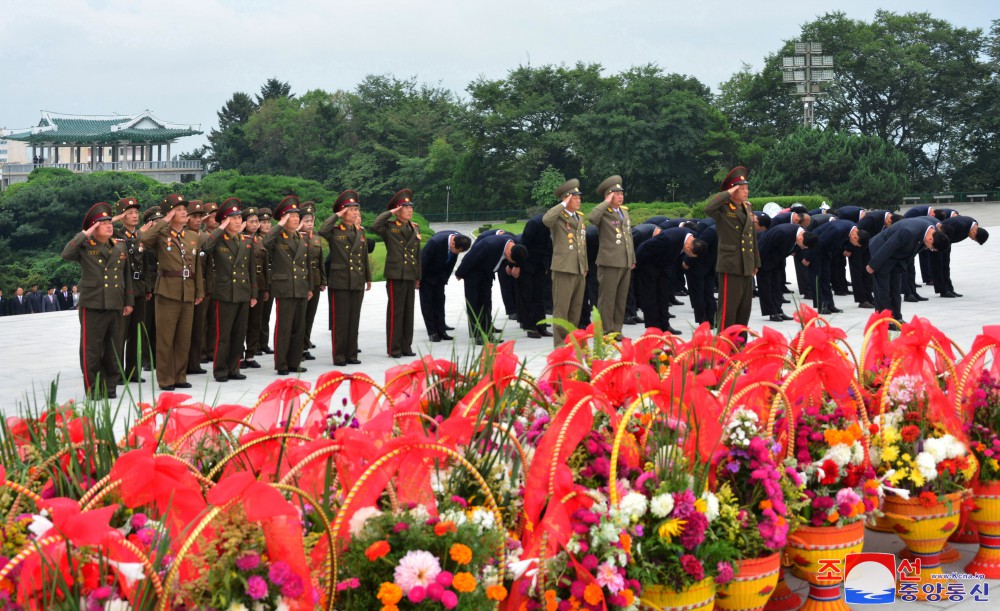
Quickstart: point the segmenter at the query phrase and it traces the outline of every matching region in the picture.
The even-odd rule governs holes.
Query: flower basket
[[[736,576],[731,582],[719,586],[716,596],[716,604],[719,608],[731,611],[758,611],[764,608],[775,589],[779,577],[780,561],[781,553],[775,553],[768,556],[740,560],[737,564]]]
[[[774,591],[771,594],[763,611],[792,611],[798,609],[801,605],[802,601],[800,596],[792,591],[788,586],[785,580],[785,567],[779,566],[778,576]]]
[[[988,579],[1000,579],[1000,481],[994,481],[986,483],[977,481],[973,483],[972,490],[975,501],[975,508],[970,514],[969,518],[979,533],[979,540],[980,546],[974,559],[964,568],[967,573],[981,573]]]
[[[855,521],[840,527],[826,526],[817,527],[809,526],[799,526],[790,537],[786,552],[792,563],[794,573],[810,583],[809,597],[801,609],[805,611],[847,611],[848,609],[841,596],[840,589],[843,578],[844,560],[848,554],[861,552],[864,541],[864,526],[862,521]],[[840,577],[833,577],[833,573],[821,573],[821,561],[836,561],[839,570],[835,574]]]
[[[667,586],[649,585],[644,586],[643,594],[641,598],[642,603],[660,611],[713,611],[716,592],[716,587],[713,578],[707,578],[682,591],[676,591]]]

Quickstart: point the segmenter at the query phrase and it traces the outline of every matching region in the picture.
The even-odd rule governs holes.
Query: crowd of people
[[[0,316],[17,315],[52,312],[76,309],[79,299],[78,289],[76,285],[70,287],[65,285],[60,288],[52,287],[43,292],[37,285],[32,285],[27,293],[22,287],[17,287],[12,295],[6,295],[0,289]]]
[[[917,293],[916,273],[943,298],[958,298],[950,279],[950,245],[968,238],[984,244],[989,232],[955,210],[918,205],[903,215],[853,206],[752,210],[746,168],[733,168],[706,206],[707,219],[653,217],[633,227],[620,176],[610,176],[595,189],[602,201],[586,215],[580,212],[582,191],[576,178],[555,190],[553,207],[528,220],[521,234],[489,229],[473,239],[456,231],[439,231],[422,244],[419,227],[413,220],[413,192],[405,188],[394,195],[369,228],[385,243],[385,353],[392,358],[415,356],[413,342],[417,295],[428,336],[433,343],[453,339],[445,317],[445,287],[453,274],[463,285],[470,337],[479,345],[498,339],[492,300],[494,281],[498,281],[506,315],[518,322],[528,338],[552,337],[555,347],[563,343],[567,331],[548,317],[586,327],[596,306],[605,332],[620,336],[624,325],[641,324],[677,334],[670,309],[688,296],[697,324],[748,325],[755,295],[762,314],[774,323],[792,319],[782,309],[788,300],[787,257],[793,257],[798,292],[822,313],[840,312],[834,297],[852,295],[858,307],[888,310],[901,321],[901,302],[927,299]],[[86,389],[113,397],[122,381],[141,380],[142,371],[154,369],[162,390],[191,387],[187,376],[211,372],[218,382],[245,379],[242,369],[262,367],[257,357],[271,353],[277,375],[306,372],[303,361],[314,359],[310,339],[322,292],[326,292],[332,362],[336,366],[360,364],[358,338],[364,293],[371,289],[373,244],[361,224],[359,193],[347,189],[336,198],[332,215],[317,226],[315,204],[288,195],[272,209],[244,205],[234,196],[217,205],[170,195],[143,213],[134,197],[92,206],[79,233],[64,247],[63,258],[81,264],[80,290],[49,290],[48,300],[78,308],[81,327],[80,358]],[[18,312],[46,299],[36,288],[25,298],[18,289]]]

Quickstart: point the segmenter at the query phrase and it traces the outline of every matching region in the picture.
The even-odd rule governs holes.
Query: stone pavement
[[[0,318],[0,352],[3,356],[3,366],[0,370],[0,410],[5,416],[16,414],[23,405],[42,406],[56,380],[56,400],[80,399],[84,395],[78,357],[79,325],[76,311]],[[916,314],[927,318],[966,350],[984,325],[1000,323],[997,305],[1000,301],[1000,204],[960,204],[959,210],[982,221],[996,235],[984,247],[967,240],[956,246],[952,254],[952,272],[955,289],[965,297],[954,299],[936,298],[930,286],[918,289],[931,300],[915,304],[903,303],[903,315],[908,319]],[[362,364],[338,369],[345,372],[364,372],[381,382],[386,370],[402,362],[386,356],[385,314],[387,299],[384,283],[377,283],[365,297],[360,337]],[[276,378],[271,356],[257,357],[263,368],[244,370],[248,379],[219,384],[208,374],[188,377],[194,386],[189,392],[195,399],[213,404],[232,403],[252,405],[260,392]],[[462,284],[453,278],[447,287],[447,321],[456,328],[453,342],[429,343],[418,311],[416,317],[413,349],[419,354],[462,361],[476,349],[467,336]],[[528,339],[515,323],[501,314],[497,316],[497,327],[505,329],[504,339],[516,340],[516,353],[526,360],[528,371],[539,373],[552,346],[550,339]],[[310,370],[301,377],[310,381],[333,368],[324,296],[312,337],[316,360],[302,362]],[[864,325],[872,311],[858,309],[850,296],[837,298],[837,304],[845,313],[829,316],[831,323],[844,329],[855,351],[860,351]],[[125,391],[119,391],[120,403],[131,395],[134,401],[150,401],[156,388],[152,373],[145,372],[146,383],[129,385]],[[865,551],[897,552],[902,545],[894,535],[868,532]],[[690,305],[672,308],[674,326],[689,336],[694,324]],[[750,326],[757,329],[768,325],[791,336],[797,329],[795,322],[771,323],[761,316],[756,302]],[[974,553],[975,545],[957,545],[962,559],[945,567],[946,572],[961,572]],[[962,602],[920,603],[895,602],[919,607],[966,609],[978,604],[970,600]],[[643,333],[642,326],[625,326],[624,335],[635,338]],[[469,234],[480,223],[454,224],[449,226]],[[498,285],[494,287],[494,311],[502,308]],[[789,577],[789,584],[799,592],[805,587],[802,581]],[[790,264],[788,278],[795,278]]]

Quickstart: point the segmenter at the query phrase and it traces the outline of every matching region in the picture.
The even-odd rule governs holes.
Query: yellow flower
[[[697,511],[703,514],[707,513],[707,502],[704,498],[700,498],[695,501],[694,506]]]
[[[889,483],[894,487],[898,485],[907,475],[907,469],[904,467],[900,467],[890,476],[888,478]]]
[[[901,439],[899,431],[893,427],[886,427],[882,429],[882,436],[886,445],[892,444],[897,442]]]
[[[1000,470],[1000,463],[998,463],[997,459],[991,458],[990,461],[990,466],[995,470]]]
[[[923,475],[919,469],[912,469],[910,473],[910,478],[913,483],[916,487],[920,487],[924,485],[926,481]]]
[[[899,448],[895,445],[891,445],[885,447],[882,452],[882,458],[883,462],[892,462],[898,459],[899,455]]]
[[[670,543],[672,539],[680,534],[686,522],[686,520],[675,518],[662,523],[658,530],[659,537],[666,543]]]

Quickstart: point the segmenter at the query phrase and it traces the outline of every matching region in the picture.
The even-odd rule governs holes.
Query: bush
[[[510,217],[506,219],[505,218],[505,223],[510,224],[517,223],[519,218],[515,217]]]
[[[762,210],[763,206],[771,202],[776,203],[783,208],[788,208],[795,203],[800,203],[810,210],[819,208],[823,202],[834,208],[834,203],[831,198],[823,195],[795,195],[791,196],[756,196],[750,197],[750,201],[755,210]]]

